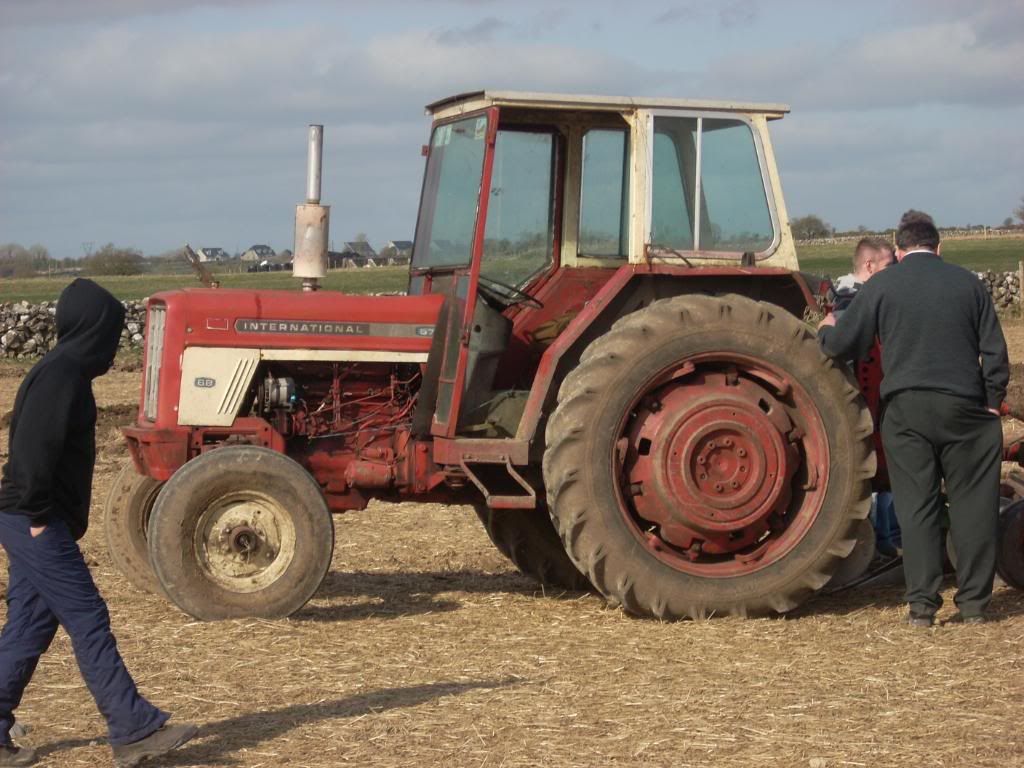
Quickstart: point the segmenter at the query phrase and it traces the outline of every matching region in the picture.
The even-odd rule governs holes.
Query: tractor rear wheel
[[[537,508],[529,510],[506,510],[492,509],[482,502],[475,502],[474,509],[495,547],[518,568],[521,573],[535,580],[545,587],[552,587],[573,591],[587,591],[591,589],[589,581],[572,562],[563,547],[546,506],[539,498]]]
[[[254,446],[221,447],[189,461],[170,478],[158,495],[148,529],[149,556],[164,591],[177,606],[196,619],[209,620],[250,617],[283,618],[295,612],[311,598],[328,571],[333,551],[334,538],[333,521],[319,485],[305,469],[284,454]]]
[[[150,562],[146,536],[147,526],[154,503],[162,483],[146,476],[138,474],[133,463],[129,460],[122,468],[110,489],[104,506],[104,525],[109,553],[116,568],[138,589],[159,595],[161,589]]]
[[[669,619],[717,614],[754,615],[788,611],[822,587],[856,544],[858,525],[868,516],[874,464],[872,420],[847,372],[823,355],[812,332],[800,320],[776,306],[732,295],[679,297],[658,301],[617,321],[609,332],[592,342],[560,388],[558,405],[547,426],[544,478],[553,516],[568,554],[599,592],[631,613]]]

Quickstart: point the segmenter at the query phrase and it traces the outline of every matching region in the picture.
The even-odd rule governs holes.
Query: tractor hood
[[[224,347],[272,350],[348,350],[372,353],[414,353],[417,357],[428,352],[444,297],[439,295],[409,296],[358,296],[329,291],[309,293],[281,290],[183,289],[156,294],[149,299],[149,308],[163,308],[166,339],[162,347],[175,346],[173,337],[180,337],[180,348],[199,347]]]

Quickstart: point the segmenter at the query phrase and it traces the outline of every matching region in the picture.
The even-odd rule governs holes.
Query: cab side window
[[[614,129],[592,129],[584,134],[582,170],[578,250],[580,256],[604,258],[625,258],[628,253],[628,162],[629,158],[627,131]]]

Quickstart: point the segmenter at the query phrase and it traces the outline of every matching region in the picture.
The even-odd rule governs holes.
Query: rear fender
[[[779,268],[737,267],[685,267],[640,264],[622,266],[546,350],[542,358],[517,431],[516,440],[528,443],[532,460],[538,461],[543,452],[543,439],[537,439],[545,419],[555,407],[559,387],[566,374],[575,367],[587,345],[608,330],[620,317],[643,308],[657,300],[685,294],[737,294],[774,304],[799,317],[817,309],[817,300],[803,274]]]

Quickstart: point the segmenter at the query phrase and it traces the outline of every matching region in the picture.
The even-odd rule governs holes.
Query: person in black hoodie
[[[174,749],[195,736],[197,729],[191,725],[166,726],[169,716],[142,698],[117,649],[105,603],[95,585],[77,543],[87,530],[95,457],[96,408],[91,381],[107,372],[113,363],[124,322],[124,308],[111,294],[90,280],[76,279],[62,292],[56,308],[57,344],[26,376],[17,393],[9,431],[9,458],[0,478],[0,543],[8,555],[7,621],[0,635],[0,766],[31,765],[36,757],[31,749],[13,746],[10,736],[14,715],[41,655],[47,650],[60,624],[68,632],[82,676],[107,722],[115,764],[123,768]]]

